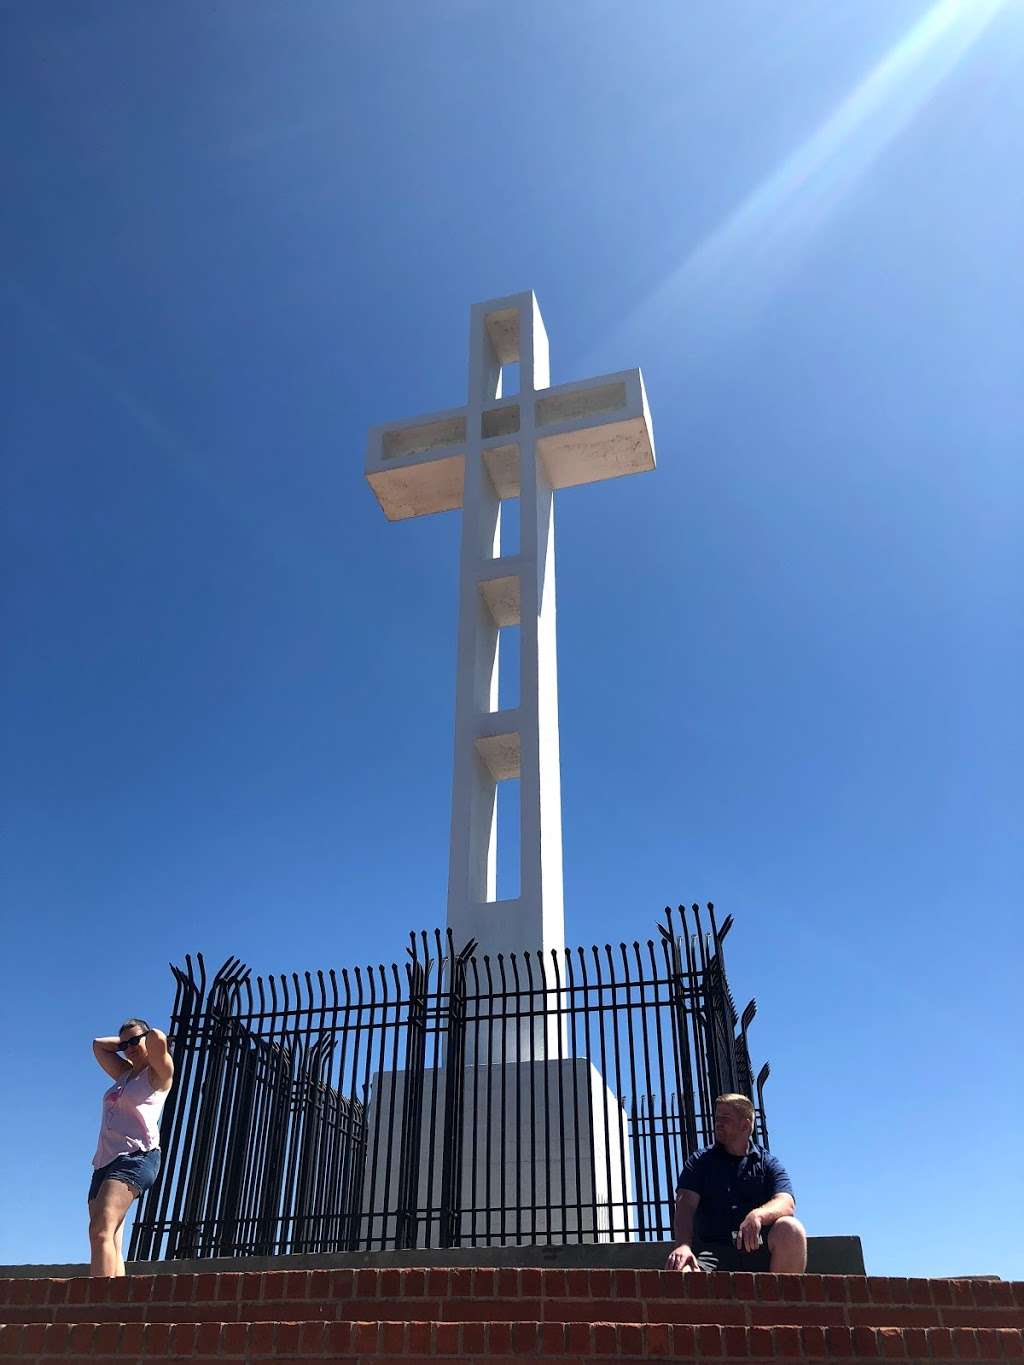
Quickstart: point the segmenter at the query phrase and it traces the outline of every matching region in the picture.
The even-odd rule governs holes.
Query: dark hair
[[[131,1017],[120,1025],[118,1032],[119,1034],[130,1028],[137,1027],[145,1031],[150,1031],[150,1025],[143,1019],[136,1017]]]

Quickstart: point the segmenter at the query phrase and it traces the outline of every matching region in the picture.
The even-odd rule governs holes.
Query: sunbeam
[[[1006,0],[938,0],[847,96],[813,134],[792,153],[639,304],[624,325],[624,330],[649,325],[702,299],[713,300],[716,315],[744,315],[773,288],[817,228],[854,188],[884,150],[907,126],[996,16]]]

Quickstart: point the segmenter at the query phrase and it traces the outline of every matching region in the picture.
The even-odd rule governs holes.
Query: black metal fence
[[[178,985],[169,1033],[178,1075],[162,1120],[163,1173],[141,1202],[129,1254],[139,1260],[464,1245],[660,1240],[670,1237],[673,1187],[686,1155],[712,1141],[715,1094],[738,1090],[755,1100],[758,1141],[767,1146],[763,1092],[769,1065],[753,1078],[746,1036],[757,1009],[753,999],[738,1016],[727,982],[723,948],[733,917],[719,925],[711,905],[667,912],[656,941],[491,958],[436,934],[412,935],[405,964],[255,979],[233,958],[210,981],[201,955],[172,970]]]

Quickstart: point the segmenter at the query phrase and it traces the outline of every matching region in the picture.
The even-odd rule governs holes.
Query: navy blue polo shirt
[[[734,1156],[717,1143],[711,1147],[691,1154],[684,1165],[676,1190],[689,1190],[701,1196],[695,1219],[695,1233],[698,1240],[704,1242],[728,1242],[747,1214],[780,1193],[794,1194],[788,1174],[777,1159],[751,1142],[744,1157]]]

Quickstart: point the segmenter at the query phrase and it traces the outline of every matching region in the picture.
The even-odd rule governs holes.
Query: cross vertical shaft
[[[472,308],[470,335],[470,364],[463,511],[448,921],[457,943],[477,938],[490,952],[559,947],[564,941],[556,658],[553,491],[537,453],[534,425],[534,394],[549,384],[547,336],[535,297],[530,293]],[[515,900],[496,901],[498,782],[519,776],[520,892]],[[498,710],[499,633],[502,626],[520,625],[519,706],[509,713]],[[519,554],[500,556],[501,499],[517,487],[521,499]],[[506,400],[501,391],[502,366],[519,363],[520,394]],[[505,585],[501,605],[493,591],[494,584]]]

